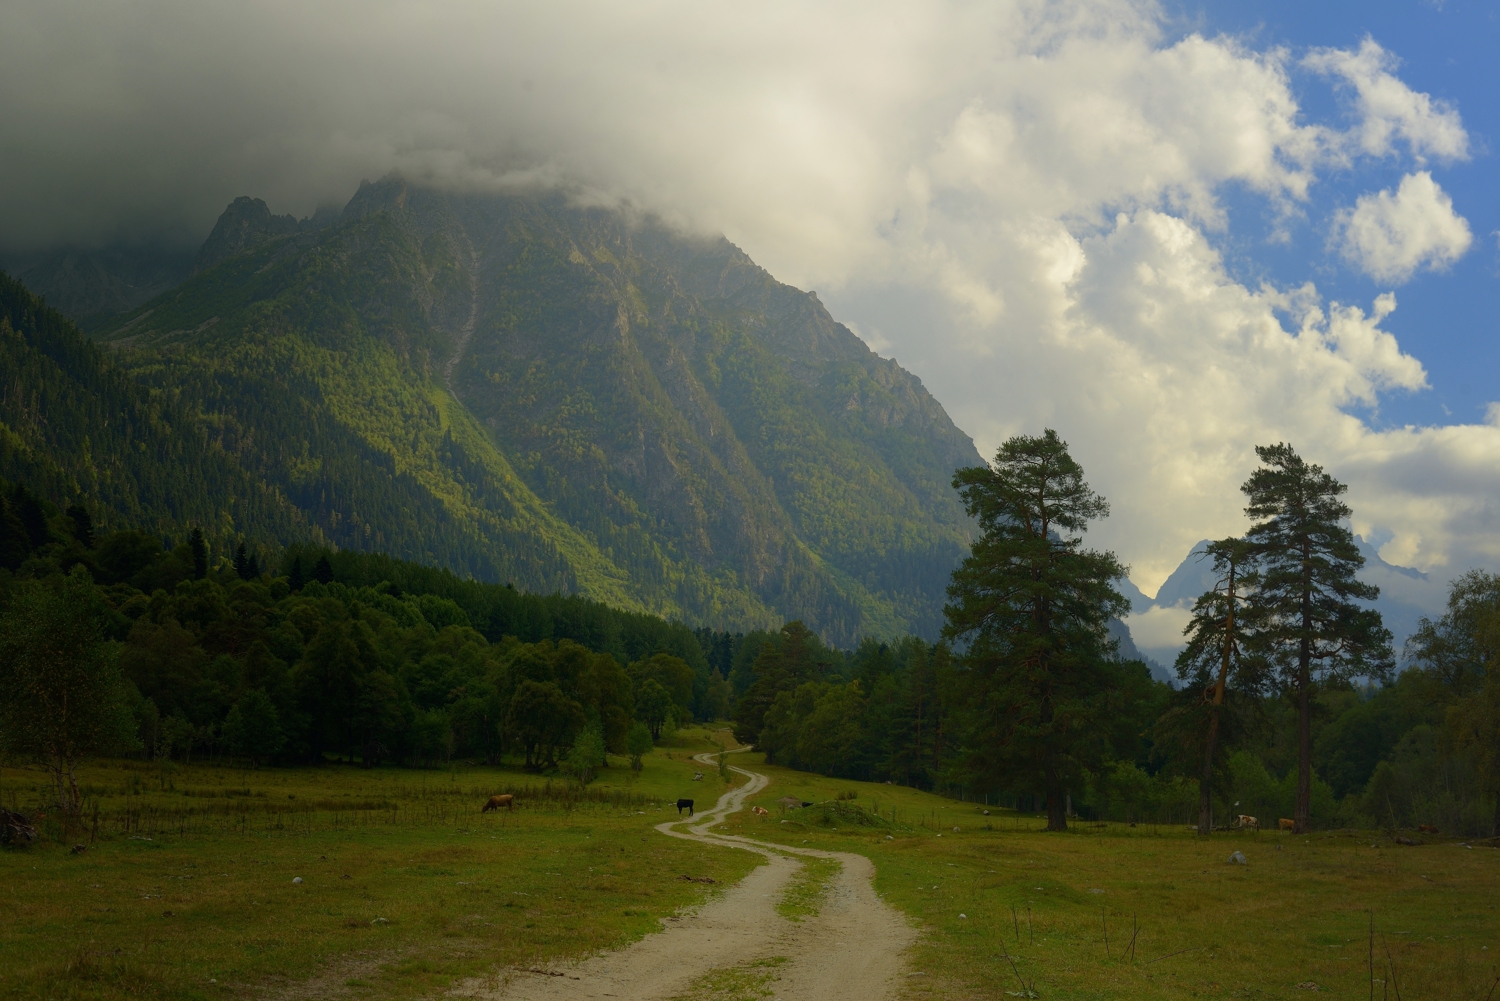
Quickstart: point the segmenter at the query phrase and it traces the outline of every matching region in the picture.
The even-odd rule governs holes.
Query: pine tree
[[[233,557],[233,568],[237,576],[242,580],[250,580],[248,557],[246,544],[242,541],[237,544]]]
[[[10,570],[17,570],[29,556],[32,548],[27,530],[7,497],[0,495],[0,567]]]
[[[1255,448],[1262,463],[1241,488],[1249,500],[1245,513],[1257,522],[1247,535],[1260,570],[1248,609],[1256,621],[1252,641],[1296,700],[1298,709],[1298,777],[1293,831],[1304,834],[1310,827],[1312,764],[1311,716],[1314,685],[1343,683],[1354,677],[1386,678],[1391,670],[1391,632],[1383,626],[1379,612],[1353,603],[1377,599],[1380,589],[1355,578],[1364,561],[1345,522],[1352,510],[1338,498],[1348,489],[1317,466],[1306,462],[1285,443]]]
[[[247,573],[246,580],[252,580],[257,579],[261,576],[262,572],[258,556],[252,551],[248,557],[246,565]]]
[[[1112,679],[1113,645],[1105,633],[1109,617],[1126,613],[1128,604],[1111,583],[1126,572],[1112,553],[1084,549],[1081,536],[1090,520],[1108,515],[1108,503],[1085,484],[1082,471],[1054,430],[1047,429],[1041,437],[1015,436],[1002,445],[990,466],[958,470],[953,480],[971,517],[977,518],[983,533],[951,580],[945,635],[968,643],[965,658],[974,686],[969,707],[977,722],[972,737],[978,771],[1014,787],[1027,785],[1046,796],[1049,830],[1066,830],[1066,798],[1069,788],[1080,788],[1086,769],[1096,765],[1101,752],[1099,720]]]
[[[92,519],[87,510],[81,506],[76,504],[68,507],[65,513],[71,524],[74,537],[85,549],[93,549],[95,545],[95,537]]]
[[[1193,736],[1202,741],[1202,762],[1199,785],[1200,803],[1198,834],[1207,836],[1212,830],[1212,781],[1215,770],[1223,765],[1225,745],[1219,740],[1227,712],[1226,699],[1232,671],[1239,691],[1249,691],[1259,688],[1258,659],[1245,657],[1243,638],[1248,627],[1243,613],[1247,594],[1254,581],[1248,570],[1253,558],[1251,544],[1239,538],[1227,538],[1210,544],[1203,556],[1211,560],[1217,584],[1196,600],[1191,621],[1184,630],[1189,642],[1177,658],[1175,665],[1180,678],[1202,697],[1194,706]]]
[[[306,582],[303,571],[300,556],[294,556],[293,562],[288,575],[288,582],[290,590],[294,593],[301,591],[305,585]]]
[[[326,553],[319,557],[313,568],[312,573],[313,579],[323,584],[331,583],[333,579],[333,572],[330,561]]]
[[[51,541],[47,523],[47,515],[41,503],[24,484],[18,484],[14,487],[11,499],[11,505],[26,533],[32,549],[39,548]]]
[[[207,576],[208,562],[208,549],[201,528],[194,527],[191,532],[189,542],[193,560],[194,574],[195,579],[203,579]]]

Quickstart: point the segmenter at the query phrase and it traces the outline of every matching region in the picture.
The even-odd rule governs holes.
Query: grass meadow
[[[409,998],[441,996],[458,980],[553,963],[626,944],[758,864],[752,853],[659,836],[654,830],[681,795],[709,805],[726,787],[715,771],[687,760],[725,734],[689,729],[648,758],[639,779],[618,761],[587,789],[509,769],[465,765],[427,771],[330,766],[264,770],[104,761],[83,771],[90,809],[84,829],[64,833],[48,818],[48,839],[29,849],[0,852],[0,997],[33,999]],[[925,929],[903,987],[912,998],[1276,998],[1309,996],[1309,982],[1339,997],[1484,1000],[1500,973],[1500,850],[1437,838],[1412,848],[1370,832],[1226,834],[1202,842],[1184,828],[1081,824],[1062,836],[1042,833],[1043,820],[891,786],[841,781],[761,764],[758,755],[738,754],[731,760],[765,772],[773,781],[756,799],[770,815],[735,814],[719,830],[791,845],[861,852],[876,861],[878,891]],[[7,767],[0,771],[0,801],[32,811],[50,795],[44,771]],[[780,910],[794,920],[816,912],[827,866],[794,881]],[[517,791],[516,812],[478,813],[487,795]],[[724,996],[761,990],[748,984],[712,986]],[[776,801],[789,795],[818,805],[787,810]],[[1238,849],[1248,865],[1226,861]]]
[[[466,766],[426,772],[346,766],[258,770],[130,762],[98,763],[79,773],[89,803],[85,830],[64,832],[48,817],[49,838],[28,849],[0,851],[0,997],[36,999],[197,998],[399,998],[440,995],[455,980],[548,963],[627,943],[658,928],[660,918],[703,899],[718,884],[736,881],[760,861],[754,854],[663,837],[651,828],[671,815],[679,795],[712,802],[726,789],[716,772],[687,761],[689,753],[714,747],[703,732],[682,730],[672,746],[658,748],[637,779],[621,760],[583,793],[565,779],[547,780],[505,769]],[[30,813],[50,795],[45,771],[0,768],[0,799]],[[515,812],[478,812],[489,794],[516,791]]]
[[[1500,851],[1486,844],[1427,837],[1423,846],[1399,846],[1384,832],[1327,831],[1300,838],[1272,831],[1219,834],[1203,841],[1187,828],[1078,823],[1066,834],[1044,833],[1045,818],[941,799],[899,787],[842,781],[753,763],[758,756],[742,755],[743,763],[769,775],[772,783],[753,800],[771,809],[768,817],[736,813],[719,829],[785,844],[859,852],[875,860],[879,893],[927,929],[914,952],[907,989],[913,997],[1082,999],[1295,998],[1326,991],[1343,998],[1486,1001],[1500,974]],[[789,794],[821,806],[784,811],[775,801]],[[1237,849],[1249,864],[1227,861]]]

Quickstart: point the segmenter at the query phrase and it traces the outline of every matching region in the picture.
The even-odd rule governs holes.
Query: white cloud
[[[1461,160],[1468,157],[1468,137],[1457,110],[1425,93],[1415,92],[1393,74],[1400,61],[1367,36],[1357,51],[1328,48],[1315,50],[1306,57],[1303,64],[1319,72],[1340,78],[1354,90],[1356,108],[1362,120],[1356,134],[1359,147],[1368,155],[1383,156],[1392,153],[1397,140],[1403,140],[1419,162],[1430,155],[1444,161]]]
[[[1333,234],[1344,257],[1367,274],[1381,281],[1403,283],[1421,267],[1439,269],[1458,260],[1473,242],[1468,222],[1454,211],[1452,201],[1426,170],[1405,176],[1394,194],[1388,189],[1358,197],[1355,206],[1336,215]]]
[[[760,3],[498,3],[212,6],[173,0],[81,7],[22,0],[8,7],[0,48],[0,232],[13,240],[95,235],[132,220],[171,218],[200,235],[233,194],[261,194],[276,211],[305,212],[392,168],[441,182],[479,188],[522,177],[559,180],[601,201],[626,201],[692,227],[723,231],[782,279],[810,288],[918,375],[987,452],[1012,432],[1057,427],[1115,510],[1092,534],[1136,566],[1135,580],[1150,593],[1195,542],[1242,528],[1240,484],[1253,467],[1253,445],[1285,439],[1350,483],[1358,526],[1380,528],[1388,559],[1425,568],[1500,558],[1500,425],[1379,430],[1360,417],[1389,393],[1422,390],[1424,368],[1381,326],[1395,298],[1356,305],[1329,302],[1314,288],[1247,287],[1231,277],[1208,235],[1235,231],[1221,194],[1229,186],[1258,193],[1280,213],[1306,212],[1329,170],[1358,169],[1362,157],[1462,160],[1469,146],[1458,112],[1401,82],[1392,57],[1370,39],[1354,51],[1319,50],[1303,62],[1353,94],[1353,123],[1308,121],[1292,85],[1293,53],[1196,35],[1170,40],[1149,0]],[[1427,173],[1351,209],[1340,231],[1369,269],[1432,267],[1460,252],[1457,215]]]
[[[1138,647],[1155,651],[1179,649],[1185,645],[1183,632],[1192,619],[1192,610],[1187,607],[1159,607],[1153,606],[1144,612],[1128,616],[1125,621],[1131,632],[1132,639]]]

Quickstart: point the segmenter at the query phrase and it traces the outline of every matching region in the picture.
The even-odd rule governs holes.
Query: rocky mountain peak
[[[194,260],[194,273],[200,273],[228,258],[252,249],[274,238],[295,233],[300,229],[297,219],[291,215],[275,216],[262,199],[241,196],[234,199],[221,215]]]

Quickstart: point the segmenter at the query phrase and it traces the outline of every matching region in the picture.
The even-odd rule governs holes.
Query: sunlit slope
[[[873,354],[810,295],[778,283],[725,241],[692,239],[629,222],[618,213],[571,208],[560,197],[454,196],[390,180],[364,186],[333,225],[275,235],[210,267],[105,332],[135,374],[199,414],[205,433],[288,498],[305,517],[340,545],[377,549],[532,589],[561,590],[718,626],[745,628],[801,617],[834,643],[909,631],[936,634],[947,576],[965,549],[971,529],[948,484],[953,468],[979,461],[972,445],[913,376]]]
[[[852,333],[832,321],[814,296],[779,284],[726,241],[688,238],[604,212],[569,209],[555,201],[474,202],[468,225],[480,235],[482,304],[472,343],[457,370],[456,390],[514,454],[523,477],[605,545],[647,552],[665,574],[683,570],[684,606],[695,607],[706,580],[748,591],[783,616],[802,616],[836,639],[910,629],[936,633],[946,578],[967,544],[969,525],[949,485],[953,468],[979,461],[972,445],[912,376],[870,352]]]
[[[643,607],[625,572],[601,555],[590,541],[550,512],[512,469],[490,438],[442,387],[432,371],[447,349],[450,333],[430,319],[454,283],[451,248],[428,245],[383,217],[371,217],[327,233],[308,246],[280,240],[226,262],[158,300],[110,335],[134,375],[196,411],[202,431],[288,498],[335,543],[446,566],[486,579],[511,581],[528,590],[576,592],[626,608]]]

